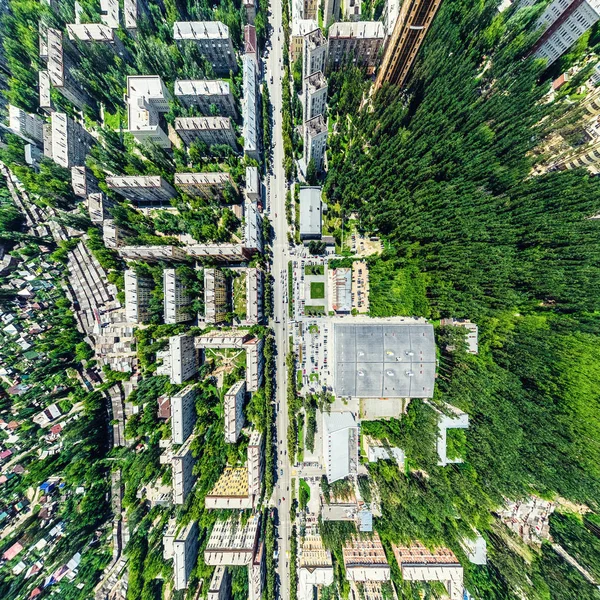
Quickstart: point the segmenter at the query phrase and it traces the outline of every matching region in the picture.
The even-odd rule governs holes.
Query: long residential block
[[[212,199],[222,197],[225,190],[230,189],[234,192],[237,192],[237,187],[229,173],[209,172],[204,172],[200,173],[175,173],[175,187],[189,196],[196,197],[202,197],[208,199]]]
[[[170,337],[168,349],[157,352],[157,359],[162,360],[162,364],[157,368],[157,375],[168,375],[172,384],[181,384],[195,375],[198,371],[198,359],[194,344],[194,337],[183,334]]]
[[[147,320],[150,315],[149,308],[153,283],[150,278],[138,275],[133,269],[127,269],[124,273],[125,301],[125,310],[126,320],[131,323],[142,323]]]
[[[205,314],[205,322],[212,324],[218,324],[224,322],[227,316],[228,301],[227,294],[227,280],[222,270],[211,268],[204,268],[204,292]]]
[[[193,432],[197,417],[195,404],[197,393],[195,389],[191,384],[184,389],[171,397],[171,419],[172,441],[176,444],[183,444]]]
[[[124,246],[119,249],[119,254],[126,260],[141,260],[151,262],[167,261],[168,262],[184,262],[188,260],[188,256],[185,250],[176,246],[168,245],[156,245],[154,246]]]
[[[191,298],[183,282],[177,273],[176,269],[164,269],[163,274],[164,308],[164,320],[165,324],[175,324],[188,321],[193,318],[191,311]]]
[[[176,190],[165,180],[160,176],[114,176],[105,178],[108,188],[138,205],[151,204],[169,204],[170,199],[176,195]]]
[[[335,70],[346,64],[365,66],[371,73],[379,62],[386,38],[385,29],[381,22],[360,21],[358,22],[350,22],[336,23],[329,28],[328,40],[329,44],[328,69]]]
[[[196,481],[196,477],[193,473],[193,468],[196,461],[191,452],[191,444],[194,438],[190,437],[184,446],[175,454],[171,457],[172,471],[173,499],[174,504],[180,505],[184,504],[188,496],[192,490]]]
[[[96,142],[93,136],[84,129],[83,126],[73,120],[64,113],[53,112],[51,116],[51,146],[52,158],[56,163],[65,168],[69,169],[73,166],[81,166],[85,165],[86,156]]]
[[[208,146],[217,145],[229,145],[235,150],[237,147],[236,135],[229,117],[186,117],[175,119],[175,129],[185,144],[189,146],[193,142],[197,140],[203,142]]]
[[[225,441],[230,444],[237,443],[241,431],[244,424],[244,415],[243,410],[246,388],[246,384],[243,379],[234,384],[225,395],[224,402],[225,436]]]
[[[183,590],[187,588],[192,571],[196,564],[197,560],[199,546],[198,531],[198,524],[194,521],[190,521],[187,526],[177,533],[175,533],[175,528],[169,530],[163,538],[164,548],[163,558],[167,560],[173,558],[174,590]]]
[[[8,105],[9,115],[9,127],[13,133],[28,141],[35,143],[43,147],[43,130],[44,120],[37,115],[29,113],[13,105]]]
[[[229,81],[219,80],[176,80],[175,85],[175,97],[185,106],[189,108],[193,107],[197,107],[203,115],[208,116],[222,115],[236,118],[237,112],[234,98],[231,92]]]
[[[243,57],[243,88],[242,109],[243,123],[244,153],[251,158],[258,161],[260,157],[259,154],[259,134],[257,114],[258,114],[258,87],[257,64],[248,54]]]
[[[325,155],[328,135],[327,124],[322,115],[320,115],[304,123],[304,161],[307,167],[312,159],[317,172],[323,172],[325,165]]]

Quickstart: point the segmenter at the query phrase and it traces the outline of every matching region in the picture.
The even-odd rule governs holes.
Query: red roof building
[[[252,55],[258,65],[258,52],[256,30],[255,26],[251,25],[246,25],[244,28],[244,38],[245,54]]]

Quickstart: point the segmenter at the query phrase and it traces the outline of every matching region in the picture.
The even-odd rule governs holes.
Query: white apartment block
[[[184,284],[177,275],[176,269],[164,269],[163,274],[164,310],[164,320],[165,324],[175,324],[191,320],[193,316],[191,313],[191,299]]]
[[[163,554],[163,559],[168,560],[173,559],[174,590],[182,590],[187,588],[192,571],[196,564],[197,560],[199,543],[198,534],[198,523],[192,520],[188,525],[176,534],[176,527],[173,523],[163,538],[164,549]]]
[[[254,392],[258,390],[262,384],[264,373],[264,358],[263,351],[264,339],[254,337],[244,343],[243,346],[246,351],[246,389],[250,392]]]
[[[172,384],[181,384],[188,380],[198,372],[198,363],[197,356],[194,344],[194,338],[185,334],[169,337],[169,348],[165,350],[157,352],[157,359],[162,359],[162,365],[157,368],[157,375],[168,375]]]
[[[343,412],[339,413],[323,413],[323,456],[328,482],[331,483],[357,473],[358,465],[359,439],[359,427],[352,412]]]
[[[311,159],[313,160],[317,171],[320,172],[324,170],[325,162],[325,154],[328,134],[327,125],[322,115],[320,115],[304,123],[304,161],[307,168]]]
[[[175,22],[173,26],[173,34],[175,41],[179,43],[192,41],[196,43],[200,52],[212,66],[213,70],[218,73],[229,74],[230,70],[235,72],[237,68],[237,62],[228,26],[219,21],[197,21],[195,22]]]
[[[86,157],[89,151],[95,143],[95,139],[79,124],[65,114],[66,113],[53,112],[51,116],[51,135],[52,159],[59,165],[65,168],[69,169],[73,166],[81,166],[85,165]]]
[[[95,194],[99,192],[98,181],[90,169],[85,166],[73,166],[71,169],[71,177],[72,187],[75,194],[80,197],[85,198],[90,194]]]
[[[233,385],[226,393],[224,399],[225,439],[226,443],[232,444],[237,443],[240,434],[245,422],[243,410],[246,388],[246,383],[243,379]]]
[[[255,514],[243,525],[241,516],[235,515],[226,520],[220,520],[215,523],[204,553],[204,558],[207,565],[216,566],[246,566],[251,563],[257,550],[260,530],[260,514]]]
[[[105,219],[102,223],[103,236],[103,240],[104,244],[107,248],[116,249],[120,245],[122,240],[121,235],[121,229],[118,227],[113,219]]]
[[[100,18],[102,23],[116,30],[119,26],[119,0],[100,0]]]
[[[324,115],[326,106],[328,87],[327,82],[322,72],[318,71],[304,79],[304,93],[303,95],[304,121],[308,121],[320,115]]]
[[[140,17],[142,12],[145,8],[145,0],[124,0],[124,18],[125,28],[133,33],[134,33],[137,28],[137,22]]]
[[[563,54],[589,29],[600,19],[600,0],[585,0],[581,3],[577,0],[554,0],[542,14],[536,23],[537,27],[546,29],[533,47],[533,53],[536,58],[547,59],[549,65],[556,61]]]
[[[264,283],[263,272],[256,268],[248,268],[246,271],[246,316],[245,323],[251,325],[262,323],[263,317],[263,301]]]
[[[248,567],[248,574],[249,596],[248,600],[261,600],[263,596],[263,591],[265,583],[265,560],[264,543],[261,542],[255,554],[251,563]]]
[[[261,185],[258,168],[253,166],[246,167],[245,188],[245,195],[247,200],[257,204],[260,201],[261,195]]]
[[[107,198],[102,192],[88,194],[87,199],[88,210],[92,223],[98,224],[102,224],[105,220],[110,219],[110,209],[113,205],[113,202]]]
[[[216,243],[212,244],[192,245],[185,248],[190,257],[209,258],[218,262],[236,262],[248,260],[252,254],[243,244],[223,244]]]
[[[172,440],[174,444],[182,444],[186,442],[189,437],[193,432],[197,418],[196,407],[196,401],[197,393],[194,386],[190,385],[171,397],[171,422]]]
[[[250,437],[248,445],[247,454],[248,484],[249,494],[253,499],[253,505],[255,505],[260,497],[263,472],[263,456],[264,458],[263,450],[262,435],[257,431],[253,431]]]
[[[217,198],[222,197],[225,190],[229,188],[233,191],[237,191],[237,188],[230,174],[231,173],[207,172],[199,173],[176,173],[174,181],[177,189],[189,196],[194,197],[202,197],[210,200]]]
[[[224,322],[227,316],[228,301],[227,296],[227,280],[224,273],[220,269],[210,268],[204,268],[204,291],[205,313],[205,322],[211,324],[218,324]]]
[[[361,0],[345,0],[344,5],[344,21],[359,21],[361,13]]]
[[[258,209],[258,205],[252,202],[246,201],[244,205],[245,232],[244,243],[246,248],[250,251],[255,251],[262,252],[263,247],[262,232],[262,218]]]
[[[365,66],[370,69],[374,69],[378,63],[385,43],[386,35],[385,28],[381,22],[375,21],[360,21],[356,22],[348,22],[336,23],[329,29],[328,40],[329,45],[328,62],[328,69],[336,69],[348,62],[354,65]]]
[[[177,453],[171,457],[173,494],[173,500],[174,504],[180,505],[184,504],[196,481],[196,477],[193,473],[193,468],[196,461],[191,452],[191,444],[194,438],[190,437]]]
[[[151,176],[113,176],[105,178],[108,188],[138,205],[151,204],[169,204],[171,199],[176,195],[176,190],[165,180],[160,176],[155,175]]]
[[[175,97],[185,106],[189,108],[193,107],[197,107],[204,116],[212,116],[221,115],[236,118],[237,112],[234,98],[231,92],[229,82],[222,80],[176,80],[174,91]]]
[[[56,89],[68,100],[82,110],[85,106],[92,103],[92,99],[87,92],[84,86],[75,80],[71,70],[74,65],[69,55],[76,55],[76,51],[71,44],[64,44],[63,39],[62,32],[57,29],[52,28],[48,28],[48,71],[51,85]]]
[[[258,161],[260,159],[259,150],[259,120],[257,116],[258,110],[258,88],[257,65],[250,55],[245,55],[242,60],[243,66],[243,90],[242,107],[243,127],[242,134],[244,141],[244,153],[251,158]]]
[[[15,134],[27,141],[43,146],[43,130],[44,120],[37,115],[29,113],[13,105],[9,105],[9,129]]]
[[[231,596],[230,592],[231,580],[227,567],[223,566],[217,566],[213,573],[209,587],[207,600],[228,600]]]
[[[328,49],[328,43],[319,27],[315,30],[304,35],[303,50],[303,77],[307,77],[313,73],[320,71],[324,73],[326,64]]]
[[[68,24],[67,27],[68,36],[71,41],[78,41],[88,43],[101,43],[105,44],[115,52],[121,56],[125,56],[125,49],[120,39],[116,34],[114,29],[104,24]]]
[[[384,25],[386,32],[390,37],[392,33],[399,15],[401,0],[386,0],[384,5],[384,9],[382,15],[382,21]]]
[[[128,117],[128,130],[139,143],[148,141],[164,148],[171,148],[171,142],[168,137],[168,129],[163,114],[169,111],[169,102],[171,95],[159,76],[127,76],[127,94],[126,98]]]
[[[188,146],[193,142],[197,140],[203,142],[208,146],[217,145],[229,145],[235,150],[237,147],[236,135],[229,117],[186,117],[175,119],[175,129],[185,144]]]
[[[176,262],[182,262],[187,261],[188,257],[186,251],[178,247],[170,245],[161,245],[157,246],[124,246],[119,249],[119,253],[124,260],[141,260],[151,262],[165,261]]]
[[[124,273],[125,301],[125,313],[127,322],[134,323],[142,323],[148,319],[149,315],[149,307],[153,285],[151,278],[139,276],[133,269],[127,269]]]
[[[294,19],[292,22],[292,26],[290,40],[290,58],[292,63],[302,56],[304,43],[304,36],[313,31],[318,30],[318,24],[316,20],[298,19]]]
[[[51,113],[53,109],[52,110],[51,93],[51,89],[50,76],[48,70],[42,70],[38,72],[39,100],[40,108],[46,112]]]

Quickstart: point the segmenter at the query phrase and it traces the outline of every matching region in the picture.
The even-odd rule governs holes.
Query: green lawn
[[[305,265],[304,270],[305,274],[308,275],[324,275],[324,265]]]
[[[309,326],[309,332],[312,334],[317,334],[319,333],[319,329],[317,325],[313,325]]]
[[[325,315],[326,314],[325,307],[321,305],[322,306],[319,306],[305,305],[304,310],[305,315],[314,315],[316,316],[321,315]]]
[[[323,299],[325,296],[325,286],[324,282],[311,282],[311,286],[310,291],[311,299]]]

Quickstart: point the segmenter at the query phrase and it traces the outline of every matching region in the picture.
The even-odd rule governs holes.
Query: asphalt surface
[[[276,358],[276,390],[277,472],[273,499],[279,515],[278,541],[279,556],[277,567],[279,581],[278,598],[289,599],[289,556],[291,525],[290,520],[290,487],[291,469],[287,454],[287,430],[288,424],[286,394],[286,371],[285,358],[288,351],[290,329],[288,313],[288,263],[290,259],[287,235],[288,229],[285,212],[286,183],[283,166],[282,107],[283,46],[284,36],[282,25],[282,9],[280,0],[273,0],[270,4],[271,14],[268,21],[271,26],[269,55],[266,61],[266,74],[265,81],[268,86],[273,110],[273,165],[272,174],[267,178],[268,194],[267,205],[274,233],[272,274],[274,278],[274,318],[271,323],[274,330],[277,353]]]

